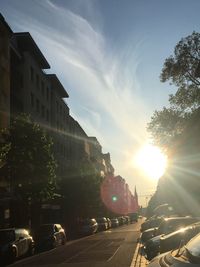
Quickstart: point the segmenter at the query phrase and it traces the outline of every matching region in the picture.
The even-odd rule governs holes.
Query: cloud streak
[[[104,35],[100,30],[97,23],[93,24],[88,20],[66,8],[61,8],[54,2],[47,0],[40,3],[40,19],[37,18],[37,8],[25,13],[20,6],[12,10],[12,21],[17,29],[30,32],[60,78],[63,84],[69,92],[71,107],[74,115],[89,135],[95,135],[103,145],[104,149],[110,151],[115,165],[119,166],[123,169],[122,162],[122,158],[126,155],[133,153],[133,147],[137,147],[146,141],[147,135],[145,131],[148,111],[148,108],[140,97],[140,85],[137,80],[137,68],[139,63],[138,52],[138,45],[142,45],[141,43],[133,44],[129,44],[121,49],[116,51],[113,43],[113,50],[109,49],[110,45]],[[121,175],[127,176],[124,169]],[[92,12],[96,11],[91,7]],[[68,89],[68,84],[72,87]],[[112,155],[112,151],[116,154]]]

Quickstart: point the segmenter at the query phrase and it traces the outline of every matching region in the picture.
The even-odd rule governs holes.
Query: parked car
[[[110,218],[107,218],[108,225],[108,229],[110,229],[112,225],[111,222]]]
[[[93,218],[91,219],[86,219],[82,220],[80,224],[79,229],[80,234],[84,235],[88,235],[96,233],[98,229],[98,225],[97,221]]]
[[[149,263],[148,267],[160,267],[164,266],[177,267],[191,267],[200,266],[200,233],[193,238],[184,246],[175,250],[170,251],[172,252],[163,253],[156,257]]]
[[[144,222],[143,224],[142,222],[141,228],[141,232],[142,232],[150,228],[154,228],[159,226],[164,219],[164,217],[154,217],[156,216],[152,217]]]
[[[123,216],[121,216],[117,218],[119,223],[119,226],[123,225],[125,221],[124,220]]]
[[[130,217],[128,216],[124,216],[125,220],[125,224],[130,224]]]
[[[142,233],[141,238],[144,241],[142,242],[147,242],[149,239],[154,237],[158,235],[171,233],[172,232],[180,228],[182,228],[188,225],[196,222],[200,220],[200,218],[186,216],[184,217],[175,217],[165,218],[164,217],[159,227],[149,228],[151,229],[146,230]]]
[[[160,245],[160,239],[163,235],[168,234],[183,227],[193,223],[199,221],[199,218],[190,217],[186,216],[187,217],[179,217],[165,218],[164,220],[157,229],[154,233],[154,237],[149,240],[145,243],[144,249],[147,259],[150,260],[154,257],[159,253]]]
[[[196,223],[183,228],[178,230],[167,235],[161,236],[160,241],[160,253],[163,253],[179,247],[180,243],[185,244],[192,238],[199,233],[200,233],[200,223]]]
[[[100,217],[102,218],[97,218],[96,220],[98,224],[98,231],[104,231],[108,229],[108,223],[106,218],[104,217]]]
[[[65,231],[60,224],[43,224],[37,230],[35,234],[35,240],[36,246],[38,250],[45,249],[50,249],[54,248],[59,245],[64,245],[66,241],[66,236]]]
[[[131,223],[139,221],[138,220],[138,213],[131,213],[129,214],[130,220]]]
[[[117,218],[112,218],[111,220],[111,224],[112,228],[118,227],[119,226],[119,222]]]
[[[145,243],[150,239],[154,237],[155,235],[155,233],[158,229],[158,227],[154,227],[156,228],[151,228],[147,230],[146,230],[143,232],[142,233],[140,238],[141,242],[142,243],[144,244]]]
[[[32,237],[29,233],[28,230],[20,228],[11,228],[7,229],[0,229],[0,262],[12,262],[21,257],[28,255],[33,255],[34,253],[35,246],[34,241]]]

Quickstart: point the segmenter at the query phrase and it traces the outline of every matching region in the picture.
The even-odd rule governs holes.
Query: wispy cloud
[[[49,0],[45,0],[40,3],[40,17],[37,16],[38,9],[29,10],[29,12],[25,12],[19,7],[12,10],[12,22],[18,30],[30,32],[60,78],[64,86],[66,86],[71,97],[69,101],[71,105],[70,107],[74,115],[79,121],[89,135],[94,135],[102,141],[104,146],[104,150],[114,151],[118,155],[115,157],[116,161],[120,159],[127,150],[131,153],[130,148],[139,146],[147,137],[145,129],[146,125],[148,108],[143,102],[140,97],[140,85],[137,80],[137,68],[139,63],[138,50],[138,45],[142,45],[141,43],[133,44],[128,44],[120,50],[107,48],[111,46],[98,25],[98,22],[95,24],[80,15],[73,12],[69,9],[58,6],[56,3]],[[94,6],[91,6],[91,11],[95,14]],[[70,84],[71,88],[67,88]]]

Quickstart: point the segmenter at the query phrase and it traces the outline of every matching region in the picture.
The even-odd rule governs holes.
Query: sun
[[[148,144],[147,144],[143,146],[137,154],[134,159],[134,162],[137,168],[138,168],[147,176],[152,179],[158,180],[164,173],[167,165],[167,158],[161,151],[158,147]]]

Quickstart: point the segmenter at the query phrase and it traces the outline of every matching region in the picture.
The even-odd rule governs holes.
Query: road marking
[[[68,263],[74,258],[75,258],[80,255],[86,252],[92,248],[93,248],[103,242],[102,241],[101,239],[99,242],[97,242],[94,244],[90,246],[85,249],[84,249],[78,253],[69,258],[65,261],[62,263]]]

